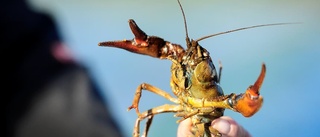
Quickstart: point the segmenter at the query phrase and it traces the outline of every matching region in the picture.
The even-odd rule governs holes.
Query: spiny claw
[[[254,84],[254,85],[249,86],[249,87],[244,94],[241,95],[236,98],[236,104],[232,107],[243,115],[243,116],[248,117],[249,117],[256,113],[261,107],[263,102],[263,98],[260,94],[259,91],[262,85],[265,75],[266,71],[266,67],[264,63],[263,62],[261,72],[258,78]]]
[[[132,32],[134,34],[135,38],[131,40],[115,41],[100,42],[98,45],[100,46],[104,46],[115,47],[127,50],[131,52],[137,53],[139,54],[148,55],[154,57],[160,57],[160,51],[162,47],[166,44],[166,41],[165,41],[161,38],[153,36],[149,36],[138,27],[134,20],[130,19],[128,22]]]
[[[262,68],[259,76],[255,83],[252,87],[249,88],[251,88],[250,92],[252,95],[259,96],[259,91],[262,85],[266,72],[266,66],[263,62],[262,67]]]
[[[153,36],[149,36],[138,27],[134,20],[130,19],[129,21],[129,25],[131,30],[135,37],[135,38],[131,40],[113,41],[101,42],[97,45],[102,46],[115,47],[119,48],[124,49],[131,52],[140,54],[147,55],[158,58],[177,59],[181,58],[183,54],[184,50],[180,45],[170,43],[159,37]]]
[[[137,43],[141,43],[142,45],[146,44],[145,41],[147,40],[148,36],[145,32],[140,29],[133,19],[129,19],[128,23],[129,21],[130,30],[131,28],[133,35],[134,33],[135,39],[135,40]]]

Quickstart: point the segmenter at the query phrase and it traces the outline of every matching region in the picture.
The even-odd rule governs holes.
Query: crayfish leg
[[[150,116],[149,115],[146,123],[146,125],[145,130],[143,135],[141,136],[147,137],[148,132],[150,128],[153,118],[153,115]]]
[[[142,93],[142,90],[150,91],[151,92],[161,96],[174,103],[179,104],[179,100],[175,98],[174,98],[168,93],[156,87],[146,83],[143,83],[139,85],[136,90],[132,105],[129,108],[128,106],[128,110],[130,110],[134,108],[136,111],[137,115],[141,115],[140,114],[138,107]]]
[[[153,108],[141,113],[138,117],[135,124],[133,133],[133,137],[139,137],[140,133],[140,122],[146,118],[148,118],[147,120],[145,129],[143,134],[142,135],[143,137],[147,137],[148,132],[150,128],[153,118],[154,115],[162,113],[175,112],[175,113],[178,112],[183,111],[183,107],[179,105],[172,105],[167,104]]]

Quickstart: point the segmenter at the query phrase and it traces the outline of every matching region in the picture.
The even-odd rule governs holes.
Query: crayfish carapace
[[[185,24],[187,49],[185,49],[180,45],[169,42],[157,36],[149,36],[138,27],[134,20],[130,19],[129,21],[129,25],[135,37],[131,40],[111,41],[99,43],[99,46],[115,47],[127,50],[131,52],[146,55],[157,58],[172,60],[171,73],[171,78],[170,85],[173,92],[176,97],[174,97],[165,91],[146,83],[140,84],[136,90],[132,105],[127,109],[129,110],[133,108],[136,110],[138,117],[134,126],[133,136],[136,137],[140,136],[140,124],[141,120],[147,119],[147,123],[142,137],[147,135],[149,129],[154,115],[162,113],[173,112],[178,117],[182,117],[178,122],[190,117],[194,126],[193,133],[195,137],[210,137],[211,135],[220,136],[219,132],[210,126],[211,121],[223,115],[225,109],[229,109],[241,113],[244,117],[249,117],[253,115],[262,107],[263,99],[259,92],[265,76],[266,71],[266,67],[263,62],[261,72],[255,83],[248,88],[245,93],[237,94],[224,95],[222,88],[219,86],[221,70],[221,66],[218,74],[207,50],[198,44],[199,41],[204,39],[210,37],[231,32],[250,28],[266,26],[288,24],[286,23],[270,24],[247,27],[233,30],[211,35],[195,40],[190,40],[188,36],[185,16],[180,2],[178,1],[184,18]],[[173,105],[167,104],[153,108],[141,113],[140,112],[138,107],[141,96],[143,90],[149,91],[159,95],[174,103]]]

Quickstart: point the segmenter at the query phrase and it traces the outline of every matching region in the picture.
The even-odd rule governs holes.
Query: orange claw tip
[[[246,91],[249,92],[250,92],[252,96],[259,96],[259,91],[263,83],[266,73],[266,66],[264,62],[262,65],[262,68],[259,76],[253,86],[250,86],[248,90]]]
[[[263,101],[263,99],[261,95],[260,97],[259,91],[262,85],[263,81],[265,77],[266,71],[266,66],[263,62],[262,67],[262,68],[259,76],[253,86],[252,84],[241,97],[238,99],[236,104],[235,104],[234,108],[244,116],[247,117],[249,117],[255,114],[261,108]]]

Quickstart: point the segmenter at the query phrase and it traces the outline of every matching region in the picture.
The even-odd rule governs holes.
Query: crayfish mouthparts
[[[266,67],[264,63],[262,64],[262,68],[259,76],[254,85],[249,86],[249,87],[244,94],[241,94],[235,97],[234,102],[232,102],[233,107],[236,111],[240,112],[243,116],[248,117],[249,117],[255,114],[261,107],[263,103],[263,98],[259,93],[259,91],[262,85],[265,75],[266,71]]]

